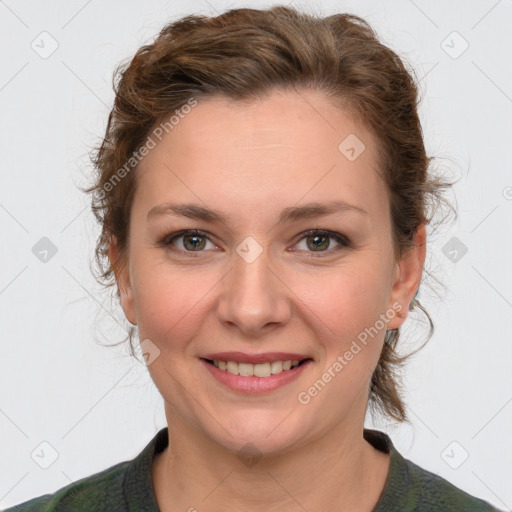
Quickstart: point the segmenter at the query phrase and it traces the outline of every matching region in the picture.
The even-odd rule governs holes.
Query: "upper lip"
[[[309,359],[310,357],[304,354],[281,352],[268,352],[256,354],[249,354],[237,351],[232,351],[228,352],[212,353],[201,356],[204,359],[224,361],[226,362],[230,361],[240,363],[249,363],[254,364],[277,361],[298,360]]]

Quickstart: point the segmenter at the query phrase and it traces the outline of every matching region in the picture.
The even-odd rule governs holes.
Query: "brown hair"
[[[148,136],[158,123],[187,104],[192,97],[197,100],[216,94],[238,101],[250,101],[262,98],[274,88],[318,88],[377,136],[381,172],[389,192],[395,258],[399,257],[414,245],[413,235],[420,224],[433,220],[428,215],[429,205],[444,201],[441,190],[453,185],[427,172],[433,157],[427,157],[417,110],[418,87],[413,68],[408,71],[398,55],[382,43],[366,21],[352,14],[336,14],[321,18],[281,5],[264,10],[242,8],[230,10],[216,17],[190,15],[166,25],[153,43],[141,47],[129,63],[120,64],[114,73],[115,104],[109,116],[105,136],[91,157],[96,171],[95,183],[84,192],[92,193],[92,210],[102,229],[96,245],[96,262],[100,271],[96,276],[99,282],[108,288],[116,283],[112,268],[120,268],[125,262],[131,207],[136,187],[136,170],[140,148],[149,141]],[[381,356],[371,380],[369,403],[399,422],[407,420],[396,370],[407,356],[400,356],[396,350],[400,331],[396,329],[387,331]],[[120,249],[120,259],[111,265],[108,258],[109,241],[113,234]],[[428,319],[430,330],[426,342],[432,335],[434,326],[427,312],[420,306]],[[128,336],[132,355],[134,327],[130,326]]]

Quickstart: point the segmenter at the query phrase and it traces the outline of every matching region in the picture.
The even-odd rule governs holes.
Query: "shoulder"
[[[388,512],[398,510],[402,512],[500,512],[489,503],[474,496],[462,490],[443,478],[421,467],[404,457],[397,451],[388,435],[378,430],[365,429],[364,434],[365,439],[377,449],[390,455],[390,465],[388,478],[381,496],[373,512]]]
[[[124,499],[123,492],[123,479],[130,461],[124,461],[107,469],[74,482],[52,493],[43,495],[4,510],[3,512],[66,512],[89,510],[93,509],[98,512],[116,510],[123,510]]]
[[[417,490],[417,499],[418,507],[414,509],[419,512],[437,510],[441,511],[460,512],[470,511],[475,512],[497,512],[498,510],[489,503],[470,494],[457,487],[444,478],[429,471],[417,465],[410,460],[404,459],[406,465],[410,476],[411,487]]]
[[[121,512],[131,510],[151,512],[158,512],[158,507],[152,484],[151,466],[154,455],[164,450],[168,443],[168,431],[166,426],[158,432],[135,458],[114,465],[102,471],[81,479],[62,488],[53,493],[42,495],[3,511],[4,512],[75,512],[87,510],[93,510],[97,512],[110,512],[114,510]]]

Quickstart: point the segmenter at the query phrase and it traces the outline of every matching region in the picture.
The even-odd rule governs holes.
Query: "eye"
[[[306,249],[299,249],[315,253],[325,253],[329,254],[344,248],[350,247],[350,241],[343,235],[339,233],[318,229],[314,229],[305,232],[300,235],[299,242],[305,241]],[[206,233],[199,230],[191,229],[172,233],[161,240],[160,245],[171,249],[172,250],[184,252],[191,256],[196,256],[191,253],[198,253],[203,252],[208,242],[215,248],[216,246],[211,241]],[[329,248],[331,239],[335,240],[339,245],[333,248]],[[176,241],[181,239],[180,247],[175,246]],[[320,257],[324,254],[312,254],[311,257]]]
[[[300,242],[304,241],[306,248],[301,250],[307,251],[312,248],[314,249],[308,252],[319,253],[317,252],[331,254],[333,251],[337,251],[350,246],[349,240],[344,236],[338,233],[319,229],[313,229],[301,234]],[[334,239],[339,245],[329,250],[330,243],[329,239]],[[311,254],[314,257],[321,257],[322,255]]]
[[[172,250],[181,250],[189,253],[194,252],[200,252],[206,247],[206,241],[208,241],[215,247],[213,243],[209,239],[206,233],[198,230],[183,230],[167,236],[161,241],[161,244],[166,247],[173,245],[175,241],[182,239],[180,245],[182,246]]]

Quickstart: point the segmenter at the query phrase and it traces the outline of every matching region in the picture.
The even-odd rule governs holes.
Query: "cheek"
[[[317,272],[308,276],[297,276],[294,284],[290,287],[303,304],[307,306],[317,319],[316,324],[324,324],[327,331],[332,336],[338,336],[341,343],[346,341],[348,336],[356,336],[361,330],[374,324],[386,307],[387,293],[387,284],[383,278],[382,271],[368,266],[351,267],[347,266],[332,269],[323,273]]]
[[[387,306],[386,284],[380,269],[369,266],[357,269],[338,269],[325,278],[302,281],[297,294],[309,308],[310,312],[305,307],[303,313],[311,319],[315,336],[323,345],[324,359],[322,371],[337,375],[333,380],[334,384],[331,389],[345,393],[350,389],[357,394],[366,384],[377,364],[381,352],[387,324],[382,318]]]
[[[213,291],[217,278],[210,271],[192,272],[190,268],[181,270],[168,264],[152,261],[140,261],[135,277],[134,288],[135,306],[138,323],[139,334],[141,339],[149,338],[163,350],[178,350],[182,343],[191,338],[201,323],[201,317],[204,317],[204,308],[208,301],[208,290]]]

